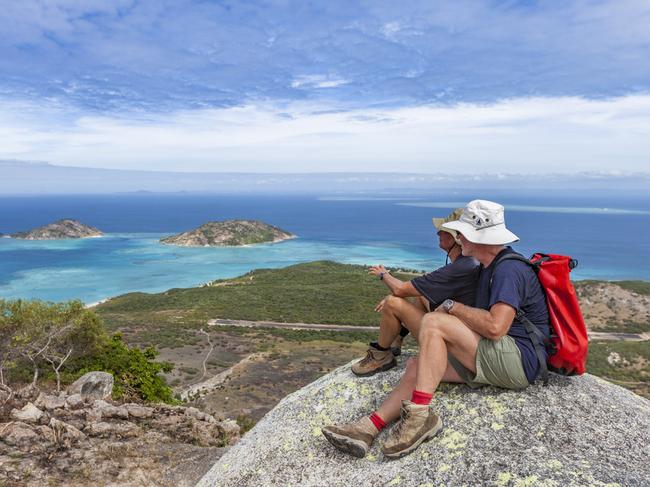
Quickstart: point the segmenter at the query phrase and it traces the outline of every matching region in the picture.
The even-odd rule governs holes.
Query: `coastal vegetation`
[[[93,311],[85,308],[81,302],[47,303],[40,301],[12,300],[0,300],[0,386],[10,389],[24,386],[34,388],[44,382],[56,382],[56,391],[60,391],[62,386],[72,382],[85,373],[91,371],[103,371],[111,373],[115,380],[113,392],[114,398],[138,399],[148,401],[174,403],[172,391],[161,374],[172,370],[172,364],[155,360],[158,353],[154,347],[140,348],[126,344],[119,333],[109,336],[99,316]]]
[[[195,247],[214,246],[239,246],[263,243],[273,243],[296,237],[288,232],[279,228],[257,220],[229,220],[208,222],[193,230],[168,237],[162,238],[160,242],[174,245]]]

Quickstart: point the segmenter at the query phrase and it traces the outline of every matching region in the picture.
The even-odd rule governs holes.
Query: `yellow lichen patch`
[[[397,484],[401,483],[401,478],[402,477],[398,476],[396,477],[387,484],[390,485],[399,485]]]
[[[500,423],[494,422],[491,424],[491,428],[495,431],[498,431],[504,428],[504,425]]]
[[[487,397],[485,400],[492,413],[497,419],[502,419],[503,415],[507,410],[504,404],[499,401],[493,397]]]
[[[312,429],[312,436],[319,436],[321,433],[321,426],[326,425],[332,424],[332,421],[328,415],[323,412],[319,412],[319,413],[315,415],[312,419],[309,424]]]
[[[477,416],[478,414],[478,412],[476,408],[468,408],[466,412],[467,412],[468,415]]]
[[[463,411],[467,408],[466,407],[461,401],[455,401],[451,402],[451,401],[446,404],[446,409],[449,411]]]
[[[506,472],[503,472],[499,473],[496,481],[496,485],[499,487],[505,487],[509,484],[513,477],[512,473]]]
[[[453,430],[447,429],[444,434],[441,440],[442,445],[449,450],[458,450],[466,447],[467,441],[467,435]]]
[[[373,462],[376,461],[376,456],[372,455],[373,454],[369,454],[364,458],[368,461],[369,461]]]
[[[447,464],[441,464],[438,468],[438,472],[441,473],[443,473],[448,471],[451,469],[451,465]]]
[[[298,418],[303,419],[307,418],[307,415],[305,411],[302,411],[298,414]]]
[[[389,393],[392,391],[393,387],[391,387],[391,385],[385,382],[383,383],[382,384],[382,389],[384,393]]]
[[[420,484],[420,486],[418,487],[434,487],[434,484],[430,483],[425,483],[427,484]]]
[[[552,469],[556,470],[561,469],[563,465],[562,462],[561,462],[557,460],[551,460],[546,463],[546,466]]]
[[[522,479],[516,479],[514,485],[516,487],[531,487],[537,485],[538,481],[538,477],[534,475],[530,476],[529,476]]]
[[[228,470],[230,468],[230,464],[223,464],[222,467],[223,470]]]
[[[362,384],[359,388],[360,393],[361,395],[366,396],[370,395],[372,393],[372,389],[367,385],[366,384]]]
[[[541,438],[542,437],[545,435],[545,431],[542,429],[540,429],[536,434],[536,436]]]

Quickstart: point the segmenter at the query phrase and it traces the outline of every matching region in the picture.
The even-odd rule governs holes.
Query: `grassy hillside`
[[[367,267],[341,264],[325,261],[319,261],[272,270],[266,269],[257,270],[233,279],[215,281],[204,287],[181,289],[172,289],[158,294],[132,293],[116,297],[96,308],[111,328],[126,328],[134,332],[148,335],[155,330],[162,345],[175,337],[182,340],[180,330],[202,326],[208,319],[219,318],[356,325],[378,325],[379,315],[373,311],[374,307],[387,293],[387,288],[375,277],[367,274]]]
[[[631,390],[650,399],[650,341],[634,342],[624,342],[601,341],[590,343],[587,371],[592,374],[601,377]]]
[[[650,295],[650,282],[645,281],[633,280],[626,280],[622,281],[610,281],[614,284],[622,288],[636,293],[642,295]],[[604,281],[590,280],[585,280],[581,281],[574,282],[576,288],[585,287],[603,282]]]

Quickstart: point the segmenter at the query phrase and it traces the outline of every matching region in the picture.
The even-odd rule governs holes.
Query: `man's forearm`
[[[471,329],[480,335],[491,339],[498,338],[494,326],[494,320],[492,314],[487,310],[468,306],[458,302],[455,302],[449,313],[450,314],[457,317]]]
[[[393,294],[399,291],[404,282],[397,278],[386,272],[383,276],[382,282],[388,287]]]

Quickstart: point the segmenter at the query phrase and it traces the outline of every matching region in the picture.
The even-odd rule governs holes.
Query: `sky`
[[[310,172],[339,171],[365,172],[466,173],[504,172],[517,173],[596,171],[617,173],[650,171],[650,2],[642,1],[389,1],[246,1],[232,2],[177,0],[25,0],[1,2],[0,28],[0,159],[49,162],[56,165],[165,171]]]

